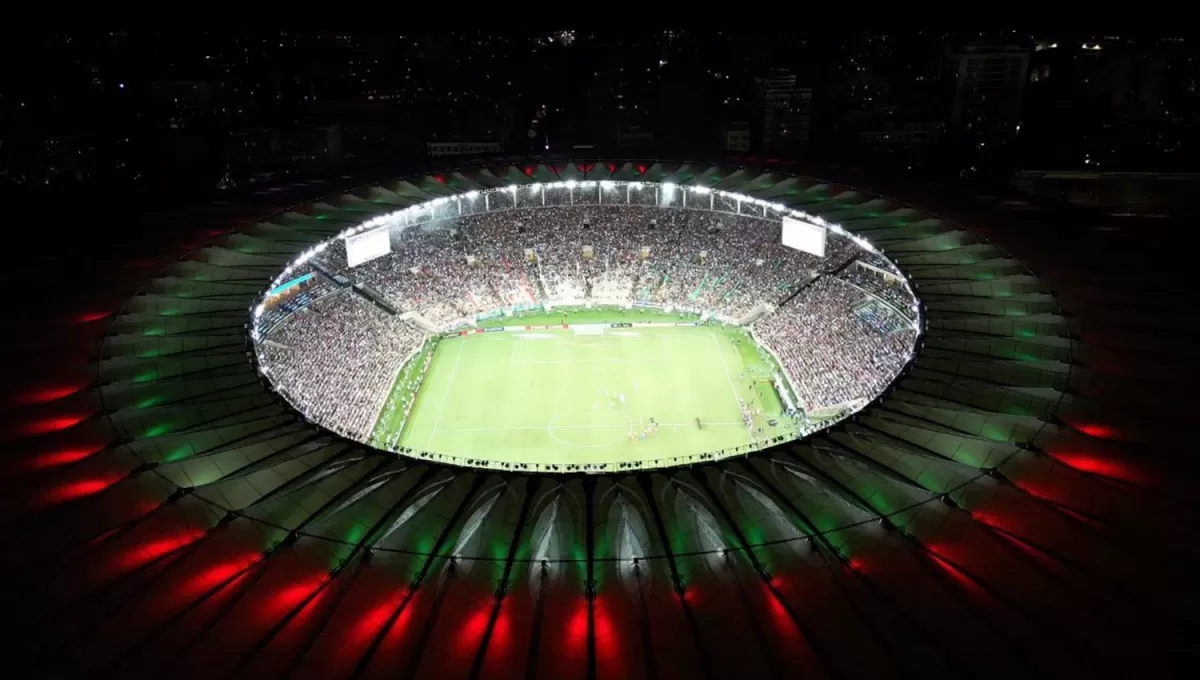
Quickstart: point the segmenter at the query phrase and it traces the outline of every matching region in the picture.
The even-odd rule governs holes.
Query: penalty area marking
[[[723,349],[717,339],[716,332],[710,335],[717,349],[731,392],[740,409],[741,399],[732,380],[724,354]],[[746,425],[746,429],[752,440],[755,440],[750,425]]]

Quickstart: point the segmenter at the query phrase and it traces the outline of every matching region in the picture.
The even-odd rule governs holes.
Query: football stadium
[[[277,276],[253,311],[256,353],[261,369],[283,396],[310,421],[358,442],[439,462],[531,471],[596,472],[676,465],[740,455],[835,424],[878,396],[910,359],[919,334],[919,306],[905,278],[869,241],[781,203],[703,186],[583,179],[465,191],[372,218],[306,250]]]
[[[13,677],[606,678],[1170,677],[1193,620],[1194,508],[1171,434],[1186,425],[1187,394],[1173,392],[1188,343],[1172,350],[1155,318],[1188,309],[1176,292],[1155,284],[1169,259],[1135,256],[1153,239],[1102,225],[1094,215],[1031,199],[979,196],[754,158],[703,160],[548,156],[464,159],[424,168],[282,184],[162,217],[136,252],[78,253],[78,267],[47,271],[39,258],[17,258],[9,284],[31,301],[5,339],[22,365],[4,379],[2,569]],[[75,290],[70,309],[35,294],[54,278]]]

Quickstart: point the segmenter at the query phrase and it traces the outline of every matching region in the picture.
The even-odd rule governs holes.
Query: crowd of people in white
[[[881,392],[900,370],[911,354],[916,332],[909,323],[901,325],[886,334],[859,313],[860,306],[871,301],[862,292],[835,276],[821,277],[772,314],[758,321],[753,327],[759,339],[775,352],[793,383],[804,408],[810,411],[822,410],[857,400],[872,398]]]
[[[401,364],[423,341],[425,336],[420,330],[349,290],[341,290],[321,298],[277,324],[258,346],[260,361],[276,386],[308,419],[349,438],[364,441],[369,437],[381,405]]]
[[[375,287],[405,310],[415,310],[436,325],[505,307],[551,301],[562,305],[585,300],[623,302],[631,300],[704,309],[737,319],[759,301],[777,302],[812,275],[841,268],[859,250],[846,238],[831,238],[824,259],[781,245],[779,219],[695,209],[664,208],[640,205],[561,205],[545,207],[520,207],[442,218],[392,233],[392,254],[357,266],[347,275]],[[339,242],[321,254],[322,261],[335,271],[347,272],[344,244]]]
[[[519,305],[640,302],[708,311],[736,321],[762,302],[780,306],[753,326],[759,338],[775,351],[806,409],[819,409],[874,396],[892,379],[911,354],[916,332],[906,318],[917,303],[905,286],[857,262],[890,268],[891,264],[830,231],[824,258],[782,246],[778,218],[702,210],[630,204],[525,206],[511,196],[507,205],[499,197],[487,212],[439,217],[392,233],[392,253],[353,268],[347,266],[344,241],[339,240],[320,254],[320,262],[328,269],[375,288],[399,310],[414,312],[444,329],[472,316]],[[347,290],[325,296],[271,328],[260,343],[260,357],[277,385],[309,418],[353,438],[367,440],[399,365],[423,343],[425,335],[415,327]]]

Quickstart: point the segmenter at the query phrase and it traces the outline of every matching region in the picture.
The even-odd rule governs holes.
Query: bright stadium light
[[[569,189],[574,189],[578,183],[574,180],[568,180],[566,183],[566,187]]]
[[[861,247],[873,253],[877,253],[879,252],[873,244],[865,239],[857,236],[850,236],[851,240]]]
[[[478,197],[479,193],[476,189],[471,191],[467,192],[466,197],[469,199],[473,200]]]

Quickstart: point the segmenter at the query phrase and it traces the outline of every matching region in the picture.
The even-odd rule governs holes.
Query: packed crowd
[[[888,335],[911,327],[911,320],[896,313],[896,308],[887,306],[878,300],[869,298],[854,307],[854,313],[877,332],[882,335]]]
[[[772,314],[752,326],[759,338],[774,350],[793,382],[806,411],[815,411],[841,405],[855,400],[872,398],[881,392],[900,370],[911,355],[916,332],[909,323],[896,323],[885,333],[861,313],[864,305],[870,307],[870,314],[896,316],[888,307],[879,305],[861,291],[834,277],[822,277]]]
[[[279,323],[259,345],[259,361],[280,392],[309,419],[350,438],[367,441],[398,367],[424,342],[425,335],[407,322],[378,308],[374,304],[349,290],[344,290],[323,297]]]
[[[567,304],[588,299],[616,303],[638,301],[706,309],[737,319],[760,301],[776,302],[814,274],[842,267],[858,251],[849,240],[830,234],[826,257],[820,258],[781,245],[778,219],[700,210],[633,205],[571,205],[545,207],[521,207],[438,219],[393,234],[392,254],[348,270],[342,242],[321,254],[329,268],[376,287],[403,310],[415,310],[436,325],[509,306],[547,302]]]

